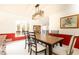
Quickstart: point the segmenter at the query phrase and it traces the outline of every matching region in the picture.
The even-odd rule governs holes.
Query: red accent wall
[[[0,34],[1,35],[7,35],[6,39],[12,39],[12,41],[22,40],[26,38],[25,36],[15,37],[15,33],[7,33],[3,34]]]
[[[79,37],[76,37],[76,42],[74,47],[79,49]]]

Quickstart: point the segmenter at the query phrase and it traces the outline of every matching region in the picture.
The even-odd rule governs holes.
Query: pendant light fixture
[[[35,12],[32,16],[32,20],[33,19],[38,15],[40,14],[40,9],[39,8],[40,4],[37,4],[33,7],[35,7]]]

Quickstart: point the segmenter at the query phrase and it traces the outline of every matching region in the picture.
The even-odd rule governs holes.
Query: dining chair
[[[69,46],[62,46],[62,47],[58,45],[59,46],[54,46],[53,51],[53,53],[60,55],[72,55],[74,51],[73,49],[75,44],[76,38],[75,40],[75,36],[72,36],[71,40],[70,41]]]
[[[0,35],[0,54],[2,55],[6,55],[6,35]]]
[[[46,46],[41,45],[43,44],[38,43],[37,39],[36,41],[36,36],[34,32],[33,35],[29,35],[30,39],[33,39],[33,44],[32,42],[31,47],[30,55],[31,55],[33,51],[35,54],[36,55],[41,52],[45,52],[45,56],[46,54]]]
[[[30,39],[29,34],[32,38],[33,36],[33,33],[35,32],[32,32],[26,31],[25,36],[26,36],[25,43],[25,50],[28,45],[28,52],[30,52],[31,48],[31,44],[33,44],[33,41],[31,37]]]
[[[29,31],[27,31],[24,33],[26,38],[25,39],[25,50],[28,45],[28,52],[30,52],[30,46],[32,43],[32,42],[29,37]]]
[[[34,32],[28,32],[28,52],[32,51],[31,50],[31,45],[34,44],[34,39],[33,41],[34,36]]]

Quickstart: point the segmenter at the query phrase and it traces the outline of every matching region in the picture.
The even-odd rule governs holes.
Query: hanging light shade
[[[40,6],[40,4],[36,4],[35,7],[36,8]]]
[[[33,19],[38,15],[40,14],[39,9],[40,4],[36,4],[35,6],[35,10],[36,9],[34,14],[32,15],[32,19]]]

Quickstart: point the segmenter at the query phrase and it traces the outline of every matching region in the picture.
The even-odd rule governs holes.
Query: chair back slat
[[[32,39],[33,43],[32,42],[31,46],[34,46],[37,53],[37,44],[35,32],[29,32],[29,39]]]
[[[76,41],[75,36],[72,36],[69,46],[69,49],[67,54],[70,55],[73,53],[73,49]]]

